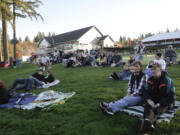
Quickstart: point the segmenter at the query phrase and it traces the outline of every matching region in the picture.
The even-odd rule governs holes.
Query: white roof
[[[142,42],[144,42],[157,41],[162,40],[175,39],[180,38],[180,31],[176,31],[178,32],[173,32],[163,33],[157,34],[153,36],[143,39]]]

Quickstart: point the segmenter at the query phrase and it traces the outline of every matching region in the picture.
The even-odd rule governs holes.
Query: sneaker
[[[113,112],[111,108],[107,108],[103,110],[105,111],[104,112],[107,114],[112,116],[116,114]]]
[[[103,109],[108,107],[108,103],[107,103],[103,101],[100,102],[100,107],[103,108]]]
[[[108,107],[108,104],[104,102],[100,102],[100,107],[103,112],[109,115],[113,116],[115,114],[112,110],[112,109]]]
[[[119,80],[119,78],[116,72],[114,72],[112,76],[114,80]]]

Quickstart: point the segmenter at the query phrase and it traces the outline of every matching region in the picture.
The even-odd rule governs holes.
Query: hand
[[[150,99],[148,99],[147,102],[151,107],[156,108],[156,106],[152,100]]]

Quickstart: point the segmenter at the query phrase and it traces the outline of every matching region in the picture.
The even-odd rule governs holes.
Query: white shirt
[[[41,63],[47,63],[49,61],[49,57],[45,56],[47,57],[41,57]]]
[[[154,63],[158,63],[162,66],[162,70],[166,70],[166,64],[164,60],[162,59],[158,60],[156,59],[155,58]]]
[[[56,57],[59,55],[59,52],[57,51],[53,53],[53,56]]]

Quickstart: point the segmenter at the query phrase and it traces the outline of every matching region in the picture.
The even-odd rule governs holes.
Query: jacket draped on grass
[[[161,106],[172,106],[170,105],[174,104],[175,100],[175,89],[174,84],[171,78],[166,75],[166,73],[162,72],[162,77],[161,75],[160,81],[158,87],[158,91],[159,89],[158,94],[159,92],[158,98],[160,99],[156,99],[160,105]],[[148,79],[148,80],[144,86],[144,88],[142,92],[143,94],[143,98],[145,102],[149,99],[152,99],[152,97],[156,97],[158,95],[155,95],[157,90],[156,88],[156,91],[154,87],[155,83],[156,83],[154,78],[152,77]]]

